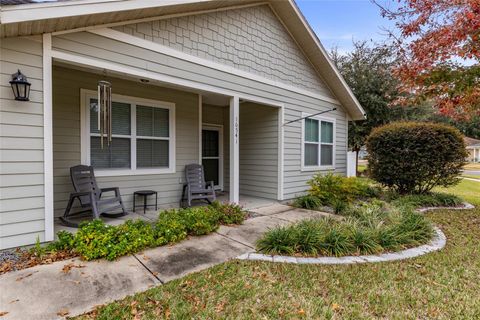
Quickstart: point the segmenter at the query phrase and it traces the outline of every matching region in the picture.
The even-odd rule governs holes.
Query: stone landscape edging
[[[339,257],[297,257],[291,256],[269,255],[253,252],[244,254],[236,258],[240,260],[245,260],[264,261],[282,263],[305,264],[354,264],[361,263],[382,262],[402,260],[417,257],[431,252],[438,251],[444,248],[446,244],[446,236],[438,227],[434,227],[435,234],[432,240],[427,244],[416,247],[403,250],[397,252],[387,253],[376,255],[347,256]],[[417,209],[417,211],[422,212],[433,210],[447,209],[460,210],[466,210],[475,208],[474,206],[466,202],[465,202],[462,207],[428,207]]]

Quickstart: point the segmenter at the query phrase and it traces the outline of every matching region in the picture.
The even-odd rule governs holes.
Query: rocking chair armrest
[[[102,196],[104,194],[102,193],[109,192],[115,192],[115,196],[119,197],[118,196],[120,195],[119,188],[117,187],[110,187],[108,188],[102,188],[100,189],[101,193]]]

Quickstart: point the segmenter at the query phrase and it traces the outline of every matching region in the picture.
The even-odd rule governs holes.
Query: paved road
[[[472,175],[479,176],[480,178],[480,170],[464,170],[463,173],[467,175]]]

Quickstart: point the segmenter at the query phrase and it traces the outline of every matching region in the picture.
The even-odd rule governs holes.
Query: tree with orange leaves
[[[395,68],[395,72],[401,80],[403,91],[410,93],[404,97],[431,100],[442,114],[457,118],[470,118],[480,115],[480,0],[394,0],[395,9],[390,9],[379,4],[378,0],[372,0],[382,8],[383,15],[394,21],[401,34],[390,33],[395,43],[400,64]]]

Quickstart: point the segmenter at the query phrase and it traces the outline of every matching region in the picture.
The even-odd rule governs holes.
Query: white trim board
[[[176,58],[224,72],[225,72],[251,80],[277,87],[285,90],[297,93],[337,105],[341,105],[338,100],[316,93],[289,85],[248,72],[215,62],[179,51],[163,45],[147,40],[143,39],[115,30],[107,28],[102,29],[90,30],[88,32],[104,37],[139,47]]]
[[[123,25],[141,23],[174,18],[211,13],[239,9],[252,7],[264,5],[269,5],[268,2],[255,2],[257,3],[244,4],[236,5],[225,7],[210,9],[197,10],[179,13],[163,15],[159,16],[129,20],[122,21],[118,22],[113,22],[104,24],[87,26],[88,27],[81,27],[72,29],[53,32],[52,35],[57,35],[99,29],[105,28],[109,28]]]
[[[315,43],[317,48],[326,59],[329,66],[333,71],[333,72],[347,92],[347,93],[363,116],[365,119],[365,111],[358,101],[350,87],[348,85],[343,77],[330,58],[323,45],[309,24],[306,20],[304,15],[301,12],[294,0],[287,0],[291,7],[294,11],[302,23],[305,29],[308,33]],[[299,46],[302,48],[304,46]]]
[[[54,194],[53,181],[53,110],[52,87],[52,60],[51,51],[52,43],[51,34],[43,34],[43,47],[43,113],[44,147],[44,194],[45,226],[45,241],[54,241],[54,205],[53,192]]]
[[[2,6],[1,18],[2,24],[40,20],[72,17],[84,15],[98,14],[116,12],[120,11],[146,9],[166,6],[187,4],[191,3],[206,2],[211,0],[164,0],[160,1],[144,0],[86,0],[79,0],[75,1],[71,1],[49,2],[30,4],[11,6]]]
[[[131,140],[131,163],[130,169],[95,169],[96,175],[100,177],[105,176],[122,176],[160,174],[176,173],[176,152],[175,105],[174,103],[141,98],[116,94],[112,94],[112,100],[128,103],[135,106],[131,111],[131,134],[125,137]],[[147,106],[169,109],[169,168],[136,168],[136,141],[139,138],[136,134],[136,105]],[[80,88],[81,104],[80,108],[81,112],[81,162],[86,165],[90,165],[90,113],[87,104],[90,98],[97,98],[97,92]],[[160,140],[168,140],[163,138]]]
[[[198,115],[199,119],[198,124],[198,134],[199,144],[198,157],[198,161],[201,166],[202,162],[202,139],[203,115],[203,98],[201,94],[199,94],[198,97]]]
[[[283,124],[284,120],[285,106],[278,109],[278,164],[277,162],[278,168],[278,187],[277,196],[278,200],[284,200],[284,150],[285,146],[284,143],[285,129]]]

